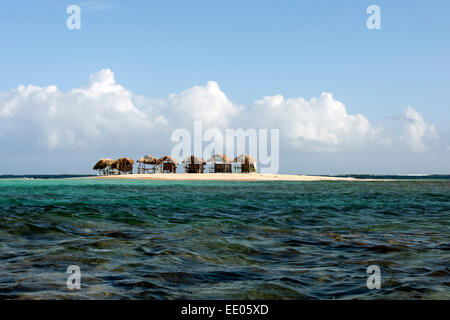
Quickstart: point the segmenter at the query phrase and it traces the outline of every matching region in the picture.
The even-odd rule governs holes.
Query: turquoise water
[[[450,223],[450,180],[375,182],[239,182],[189,181],[59,180],[0,179],[0,298],[29,299],[220,299],[449,299]],[[77,264],[82,271],[81,290],[70,291],[66,287],[66,267]],[[381,270],[381,290],[368,290],[366,269],[369,265],[378,265]]]

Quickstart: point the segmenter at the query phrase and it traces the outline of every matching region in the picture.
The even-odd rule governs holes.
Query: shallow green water
[[[392,298],[449,299],[450,223],[450,181],[344,182],[250,182],[79,180],[42,180],[2,179],[0,185],[0,298],[26,298],[193,299],[275,299]],[[66,289],[66,267],[78,264],[82,273],[82,289],[73,291]],[[382,289],[368,291],[366,268],[375,264],[381,268]]]

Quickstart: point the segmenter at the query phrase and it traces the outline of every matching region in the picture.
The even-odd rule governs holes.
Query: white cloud
[[[132,93],[115,83],[113,74],[108,68],[90,75],[88,86],[62,93],[56,86],[41,87],[33,86],[22,86],[0,95],[0,119],[3,128],[0,132],[0,139],[8,143],[14,142],[25,147],[36,147],[51,150],[65,150],[94,149],[102,145],[114,143],[120,146],[128,143],[137,135],[150,131],[153,125],[151,120],[147,118],[145,114],[134,106],[131,100]]]
[[[282,95],[273,96],[269,96],[255,102],[256,106],[255,111],[262,114],[262,117],[268,126],[282,129],[281,134],[297,148],[302,149],[328,151],[333,151],[345,146],[353,147],[360,146],[365,142],[374,141],[378,138],[381,138],[381,129],[373,128],[367,119],[361,114],[352,115],[348,113],[345,106],[342,102],[335,100],[331,93],[324,93],[318,98],[313,98],[309,100],[299,98],[285,99]]]
[[[341,151],[350,148],[358,150],[378,145],[403,144],[417,151],[424,150],[428,141],[438,138],[434,125],[425,122],[422,115],[409,106],[404,115],[405,131],[402,139],[395,138],[382,128],[374,127],[362,114],[350,114],[343,103],[337,100],[329,93],[323,93],[320,97],[307,100],[299,97],[287,99],[280,95],[265,97],[247,108],[231,102],[216,82],[212,81],[203,86],[195,86],[178,93],[173,93],[166,99],[154,99],[135,95],[115,81],[113,72],[106,68],[90,75],[87,85],[64,92],[54,86],[40,87],[31,85],[18,87],[6,92],[0,92],[0,148],[10,153],[18,150],[24,153],[74,152],[78,154],[96,152],[109,156],[111,150],[127,153],[131,150],[146,153],[157,148],[169,154],[172,144],[169,137],[174,128],[192,128],[193,120],[202,120],[205,128],[276,128],[280,129],[281,143],[292,146],[293,150],[312,151]]]
[[[232,118],[237,115],[241,107],[234,105],[214,81],[210,81],[204,86],[197,86],[187,89],[180,93],[173,93],[166,99],[151,99],[134,95],[115,81],[113,72],[108,69],[103,69],[90,75],[86,86],[65,92],[60,91],[56,86],[41,87],[35,86],[21,86],[7,92],[0,93],[0,145],[17,146],[13,149],[51,151],[76,151],[121,148],[139,147],[139,143],[145,141],[146,145],[165,145],[165,150],[170,151],[169,145],[170,131],[180,127],[191,128],[193,120],[203,120],[205,127],[225,127],[231,124]]]
[[[167,107],[172,114],[173,118],[178,119],[179,124],[188,122],[192,126],[192,121],[197,120],[203,121],[204,125],[208,127],[225,127],[231,124],[231,118],[238,114],[240,107],[233,104],[226,96],[215,81],[210,81],[204,86],[195,86],[185,90],[179,94],[174,93],[170,95],[167,101]]]
[[[433,141],[437,139],[438,135],[435,126],[425,121],[422,115],[410,106],[409,105],[405,112],[403,117],[405,134],[404,138],[406,143],[415,151],[422,151],[426,150],[428,143]]]

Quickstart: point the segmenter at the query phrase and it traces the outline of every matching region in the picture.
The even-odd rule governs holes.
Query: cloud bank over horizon
[[[30,85],[21,85],[14,89],[0,93],[0,148],[3,158],[17,159],[21,156],[38,157],[65,156],[73,155],[77,162],[76,171],[86,168],[83,172],[88,172],[92,164],[100,155],[111,157],[119,153],[142,155],[149,153],[169,153],[174,144],[170,139],[171,132],[178,128],[192,129],[193,120],[202,120],[204,129],[213,128],[225,129],[250,128],[280,129],[281,161],[285,151],[288,158],[298,156],[309,158],[315,156],[329,159],[332,154],[342,158],[346,154],[366,154],[369,159],[375,150],[397,158],[399,152],[422,156],[427,153],[438,152],[449,153],[449,142],[441,141],[438,129],[432,124],[427,122],[423,115],[409,105],[397,120],[396,128],[390,129],[372,124],[363,114],[350,114],[343,102],[336,100],[331,93],[324,92],[318,97],[307,99],[300,97],[285,98],[281,95],[266,96],[249,106],[240,105],[231,101],[215,81],[192,87],[163,99],[139,96],[117,83],[111,70],[103,69],[91,74],[85,86],[64,92],[53,85],[42,87]],[[373,162],[374,171],[379,170]]]

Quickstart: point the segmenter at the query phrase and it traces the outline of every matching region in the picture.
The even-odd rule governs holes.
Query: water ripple
[[[450,181],[356,182],[186,182],[98,180],[13,180],[0,180],[0,299],[187,299],[353,299],[400,299],[423,298],[449,299],[450,199]],[[66,267],[73,264],[80,266],[82,273],[82,291],[66,290]],[[382,290],[368,290],[366,268],[374,264],[380,266],[382,273]]]

